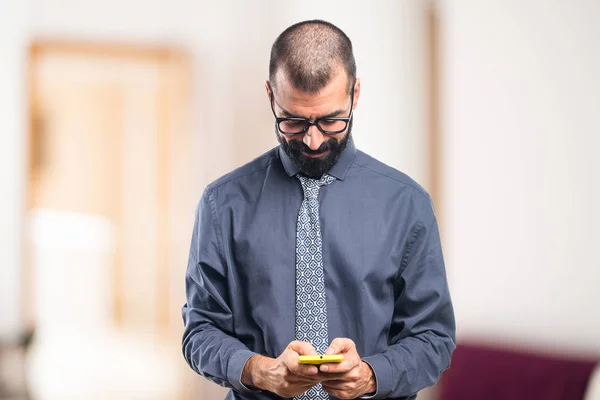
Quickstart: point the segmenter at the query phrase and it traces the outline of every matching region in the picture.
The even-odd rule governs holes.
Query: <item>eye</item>
[[[293,120],[289,120],[285,121],[285,124],[289,126],[301,126],[305,124],[305,121]]]
[[[320,127],[325,131],[338,133],[339,132],[343,131],[346,127],[346,122],[342,120],[330,119],[324,119],[319,122]]]
[[[339,124],[341,121],[330,119],[324,119],[326,120],[322,120],[321,123],[322,124],[325,126],[332,126],[336,124]]]

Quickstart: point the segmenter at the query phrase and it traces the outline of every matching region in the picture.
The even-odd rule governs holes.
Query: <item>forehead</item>
[[[309,112],[312,117],[316,114],[325,114],[335,108],[344,107],[349,98],[348,91],[348,79],[344,69],[337,69],[329,83],[317,93],[309,93],[298,90],[286,75],[281,69],[276,73],[274,93],[278,104],[288,111],[302,115]]]

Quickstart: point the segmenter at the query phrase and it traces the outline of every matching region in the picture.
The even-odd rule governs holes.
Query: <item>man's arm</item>
[[[183,338],[183,353],[187,362],[195,371],[214,382],[242,393],[256,392],[249,387],[266,390],[284,397],[293,397],[304,392],[319,382],[316,378],[318,371],[315,366],[298,364],[299,354],[317,354],[311,343],[296,341],[290,343],[285,350],[277,359],[261,356],[251,351],[233,335],[232,311],[229,305],[229,297],[227,281],[227,268],[221,241],[221,236],[215,205],[208,189],[203,195],[197,210],[190,254],[186,276],[186,289],[187,301],[182,310],[185,327]]]
[[[455,347],[455,320],[448,287],[437,223],[431,207],[426,207],[424,222],[416,223],[405,249],[401,267],[395,285],[395,309],[390,331],[390,342],[393,343],[385,352],[363,358],[373,369],[376,379],[377,392],[373,398],[407,397],[426,387],[435,384],[443,371],[449,367],[452,353]]]
[[[227,271],[215,208],[209,190],[204,193],[197,209],[186,277],[186,304],[181,308],[185,326],[182,345],[184,357],[191,368],[208,379],[220,385],[235,389],[240,392],[253,392],[241,383],[242,370],[248,359],[257,353],[251,351],[233,335],[233,325],[232,312],[229,305],[229,296],[227,282]]]

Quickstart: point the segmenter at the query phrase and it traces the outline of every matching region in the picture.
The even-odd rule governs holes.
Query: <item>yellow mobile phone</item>
[[[343,355],[339,354],[333,355],[318,355],[314,356],[302,355],[299,356],[299,364],[305,364],[318,365],[326,363],[339,363],[343,361]]]

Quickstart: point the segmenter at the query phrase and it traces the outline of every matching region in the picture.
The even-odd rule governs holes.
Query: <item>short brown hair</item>
[[[289,27],[280,34],[272,45],[269,68],[269,77],[271,85],[275,84],[275,76],[280,67],[296,88],[302,91],[310,93],[317,93],[330,81],[336,68],[342,65],[348,77],[348,89],[351,94],[356,76],[356,65],[351,42],[347,35],[340,29],[331,23],[321,20],[310,20],[297,23]]]

